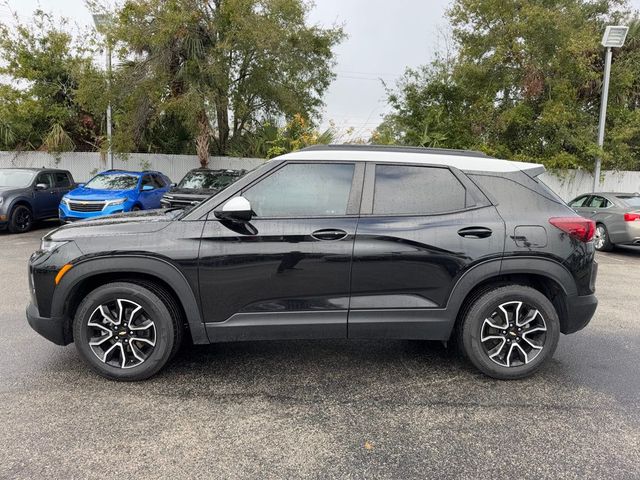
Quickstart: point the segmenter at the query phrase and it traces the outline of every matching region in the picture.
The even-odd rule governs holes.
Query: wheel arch
[[[71,343],[71,324],[77,307],[88,292],[103,284],[119,281],[143,281],[155,283],[173,297],[177,304],[181,309],[188,326],[194,344],[209,343],[204,326],[196,294],[178,267],[168,260],[160,258],[140,255],[121,255],[123,256],[94,257],[75,264],[64,276],[56,287],[52,299],[51,316],[66,319],[65,336]]]
[[[503,258],[500,268],[496,270],[496,265],[492,261],[471,270],[458,281],[449,299],[448,308],[455,313],[455,326],[457,326],[465,315],[470,305],[483,293],[498,286],[509,284],[515,284],[529,286],[543,293],[552,303],[556,309],[560,320],[561,332],[565,333],[568,319],[567,297],[578,294],[576,283],[569,271],[559,263],[550,259],[533,257]]]

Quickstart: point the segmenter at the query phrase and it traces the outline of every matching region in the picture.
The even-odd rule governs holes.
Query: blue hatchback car
[[[110,170],[98,174],[85,184],[71,191],[63,197],[59,207],[59,217],[62,222],[68,222],[125,212],[161,208],[160,199],[170,189],[171,185],[169,178],[159,172],[147,171],[141,172],[118,170]]]

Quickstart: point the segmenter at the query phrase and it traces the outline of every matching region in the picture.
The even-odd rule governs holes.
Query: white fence
[[[96,173],[108,168],[106,155],[99,153],[69,152],[56,156],[43,152],[0,152],[0,167],[54,167],[70,170],[77,182],[85,182]],[[114,155],[114,168],[137,170],[145,169],[162,171],[177,183],[188,170],[200,166],[196,155],[141,154],[132,153],[125,156]],[[581,169],[555,172],[546,172],[542,177],[543,181],[565,200],[569,200],[583,193],[592,191],[593,175]],[[605,171],[599,191],[640,192],[640,172],[630,171]],[[263,163],[264,159],[227,157],[210,157],[210,168],[251,169]]]
[[[85,182],[97,173],[109,168],[106,155],[96,152],[68,152],[56,156],[43,152],[0,152],[0,168],[13,167],[38,167],[59,168],[69,170],[77,182]],[[189,170],[200,166],[197,155],[180,155],[132,153],[125,156],[114,155],[114,168],[134,170],[155,170],[163,172],[174,182],[178,182]],[[213,169],[219,168],[244,169],[251,169],[263,163],[264,159],[227,157],[216,157],[212,156],[209,160],[209,167]]]
[[[563,171],[547,171],[540,178],[562,198],[566,201],[568,201],[583,193],[589,192],[593,191],[593,175],[587,171],[581,170],[567,170]],[[629,193],[640,192],[640,172],[636,171],[605,171],[602,176],[600,186],[597,191],[607,192],[627,192]]]

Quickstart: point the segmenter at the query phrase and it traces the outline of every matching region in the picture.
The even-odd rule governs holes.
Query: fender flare
[[[501,275],[518,274],[531,274],[548,278],[558,284],[567,296],[574,296],[578,294],[576,283],[571,273],[559,262],[548,258],[533,256],[519,256],[517,257],[507,257],[500,259],[495,259],[480,263],[463,274],[453,288],[447,302],[446,310],[450,312],[454,321],[464,301],[472,290],[481,283]]]
[[[64,276],[53,292],[51,311],[52,317],[66,317],[67,301],[76,288],[84,281],[96,275],[107,273],[140,273],[155,277],[164,282],[172,288],[185,313],[194,344],[205,344],[209,343],[196,295],[183,274],[178,267],[168,260],[163,258],[136,254],[109,255],[87,258],[75,264]]]

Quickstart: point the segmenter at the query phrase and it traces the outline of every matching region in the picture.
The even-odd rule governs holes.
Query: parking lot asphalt
[[[0,478],[345,478],[588,478],[640,478],[640,249],[625,249],[597,256],[600,267],[597,287],[600,304],[593,321],[580,333],[561,337],[554,359],[535,377],[508,383],[489,379],[438,343],[411,341],[329,341],[251,342],[195,347],[181,352],[173,363],[157,376],[143,383],[117,383],[97,377],[82,364],[74,346],[59,347],[38,336],[28,325],[23,312],[28,301],[26,261],[44,233],[56,223],[45,223],[29,234],[0,236]]]

